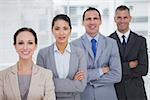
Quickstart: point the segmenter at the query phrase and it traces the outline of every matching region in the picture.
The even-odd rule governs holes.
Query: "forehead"
[[[34,40],[34,37],[32,33],[27,31],[22,31],[24,32],[20,32],[16,38],[18,40]]]
[[[130,16],[129,11],[127,10],[117,10],[115,14],[117,16]]]
[[[92,16],[96,17],[99,17],[99,15],[97,11],[93,10],[90,10],[85,13],[85,17],[94,17]]]
[[[65,25],[69,25],[70,24],[66,21],[62,19],[59,19],[55,21],[54,24],[55,25],[61,25],[61,26]]]

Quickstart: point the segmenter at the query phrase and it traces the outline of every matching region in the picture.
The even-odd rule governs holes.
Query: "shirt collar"
[[[89,41],[92,41],[90,40],[95,39],[97,41],[98,41],[100,33],[97,33],[95,37],[91,37],[90,35],[86,33],[86,35]]]
[[[122,38],[123,34],[125,37],[126,38],[128,39],[130,32],[130,31],[129,29],[126,33],[122,33],[117,30],[116,32],[119,38]]]
[[[64,51],[66,51],[70,53],[71,53],[71,51],[70,44],[68,43]],[[57,47],[55,42],[54,45],[54,51],[56,52],[60,52]]]

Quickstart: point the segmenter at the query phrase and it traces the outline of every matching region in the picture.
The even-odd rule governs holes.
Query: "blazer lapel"
[[[96,64],[96,63],[98,59],[101,55],[104,49],[105,49],[105,45],[106,45],[104,37],[100,34],[97,44],[96,56],[95,59],[94,63]]]
[[[13,68],[12,66],[11,75],[9,76],[10,80],[10,84],[11,86],[16,99],[17,100],[21,100],[19,86],[18,82],[17,69],[17,63],[16,66],[15,64]]]
[[[37,85],[37,79],[36,75],[38,71],[38,67],[34,64],[32,70],[31,80],[30,83],[29,90],[27,98],[27,100],[32,100],[33,93],[31,92],[37,92],[33,90],[36,90],[34,86],[36,83]],[[38,76],[38,78],[39,78],[39,77]]]
[[[135,42],[135,39],[131,31],[130,33],[126,47],[125,51],[125,55],[124,56],[126,57],[130,51],[132,47],[135,47],[133,46]]]
[[[87,35],[84,35],[81,37],[83,46],[85,47],[89,54],[92,58],[94,61],[94,57],[93,52],[91,47],[91,43],[90,42],[86,36]]]
[[[58,77],[58,75],[56,67],[56,63],[54,55],[54,44],[52,44],[49,49],[49,55],[51,63],[51,68],[55,77]]]
[[[67,76],[67,78],[72,78],[73,73],[74,69],[74,67],[73,62],[76,61],[75,57],[75,53],[73,49],[72,48],[71,46],[71,51],[69,64],[69,72]]]
[[[121,57],[125,56],[124,55],[123,53],[123,49],[124,49],[120,40],[116,32],[115,32],[113,36],[113,37],[117,42],[119,49]]]

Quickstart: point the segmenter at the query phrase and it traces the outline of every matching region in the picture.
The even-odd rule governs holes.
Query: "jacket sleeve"
[[[143,76],[147,75],[148,71],[148,57],[147,48],[146,39],[145,38],[141,38],[144,40],[141,40],[142,43],[140,47],[137,60],[138,60],[138,64],[137,67],[136,67],[132,69],[131,69],[133,77],[134,76]]]
[[[138,50],[137,48],[138,52],[138,53],[133,55],[136,55],[125,62],[122,63],[123,67],[123,75],[125,75],[131,78],[133,77],[137,77],[141,76],[139,77],[147,75],[148,71],[148,57],[147,48],[146,39],[142,37],[140,37],[139,36],[138,41],[140,41],[140,45],[139,43],[140,46]],[[134,68],[130,68],[129,63],[130,61],[134,61],[132,60],[136,60],[138,61],[138,65]]]
[[[52,79],[53,75],[52,72],[49,70],[47,70],[46,80],[45,85],[45,91],[44,95],[45,93],[44,100],[56,100],[55,92],[54,88],[55,90],[54,86],[53,77]]]
[[[46,66],[44,64],[44,55],[43,57],[44,52],[43,54],[41,49],[38,53],[37,58],[36,64],[42,67]]]
[[[0,70],[0,100],[4,100],[3,91],[3,86],[4,88],[3,83],[2,72]]]
[[[96,71],[97,70],[99,69],[94,69],[95,71],[95,73],[93,72],[92,71],[94,70],[92,70],[88,73],[89,77],[91,78],[89,79],[87,79],[89,80],[87,81],[94,80],[90,82],[96,87],[97,86],[102,86],[108,84],[112,84],[120,82],[122,77],[122,73],[121,64],[119,52],[118,47],[116,42],[113,42],[111,53],[111,54],[108,60],[108,66],[110,67],[110,71],[106,74],[103,74],[101,77],[100,74],[98,79],[97,76],[98,78],[98,74],[96,74]],[[92,77],[90,77],[91,74],[92,76],[92,73],[94,73],[95,75],[92,80],[92,78]]]

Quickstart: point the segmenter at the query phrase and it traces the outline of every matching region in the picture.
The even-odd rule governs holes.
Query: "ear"
[[[13,44],[14,48],[16,48],[16,46],[17,45]]]
[[[130,16],[130,23],[132,19],[132,16]]]
[[[84,26],[84,21],[82,21],[82,25]]]
[[[37,43],[35,46],[35,51],[37,48]]]
[[[17,51],[16,45],[14,44],[13,44],[16,51]]]
[[[100,18],[100,26],[102,24],[102,20]]]
[[[71,36],[72,29],[70,29],[70,34]]]
[[[53,28],[51,28],[50,31],[53,35]]]
[[[116,22],[116,17],[114,15],[114,22]]]

